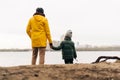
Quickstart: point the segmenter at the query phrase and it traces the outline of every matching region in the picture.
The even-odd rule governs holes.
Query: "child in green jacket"
[[[65,36],[64,41],[62,41],[58,47],[56,47],[52,46],[52,49],[57,50],[63,49],[62,50],[62,57],[64,60],[65,64],[73,64],[73,60],[77,58],[77,56],[74,43],[71,39],[72,37],[72,31],[70,30],[68,30]]]

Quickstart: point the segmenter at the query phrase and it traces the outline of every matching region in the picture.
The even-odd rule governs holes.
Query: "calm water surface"
[[[3,66],[7,67],[12,66],[27,65],[30,65],[31,63],[31,58],[32,54],[31,53],[33,52],[29,51],[27,52],[0,52],[0,66],[5,67]],[[120,51],[79,51],[78,53],[77,51],[77,56],[78,62],[74,60],[74,63],[89,63],[93,62],[100,56],[119,56],[120,58]],[[62,59],[61,51],[47,51],[46,53],[45,60],[45,64],[64,64],[64,61]],[[114,60],[110,60],[108,61],[112,61]],[[37,62],[38,64],[38,59]]]

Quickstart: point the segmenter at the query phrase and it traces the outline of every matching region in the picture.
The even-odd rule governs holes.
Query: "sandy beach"
[[[30,65],[26,65],[10,67],[0,67],[0,80],[120,80],[120,63],[109,63],[103,62],[105,63],[89,64],[66,64],[68,65],[64,64],[50,65],[34,65],[36,66]]]

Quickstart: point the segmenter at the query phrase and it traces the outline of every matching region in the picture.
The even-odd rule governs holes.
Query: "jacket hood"
[[[37,15],[36,16],[35,14],[34,19],[39,22],[40,20],[41,22],[41,16]]]
[[[35,15],[33,16],[36,21],[41,22],[39,21],[43,20],[43,16],[39,15]]]
[[[42,17],[45,17],[45,14],[39,13],[38,14],[37,12],[33,14],[34,19],[37,21],[41,21]]]
[[[45,14],[43,13],[39,13],[37,12],[33,14],[33,16],[36,15],[40,15],[45,17]]]

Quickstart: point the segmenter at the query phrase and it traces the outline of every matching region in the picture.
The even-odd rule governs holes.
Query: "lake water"
[[[32,52],[30,51],[26,52],[0,52],[0,66],[5,67],[13,66],[26,65],[30,65],[31,63]],[[74,63],[89,63],[93,62],[100,56],[119,56],[120,58],[120,51],[78,51],[77,54],[78,58],[77,56],[78,62],[74,60]],[[61,51],[46,51],[45,60],[45,64],[64,64],[64,61],[62,59]],[[109,60],[110,62],[115,60]],[[38,64],[38,59],[37,62]]]

